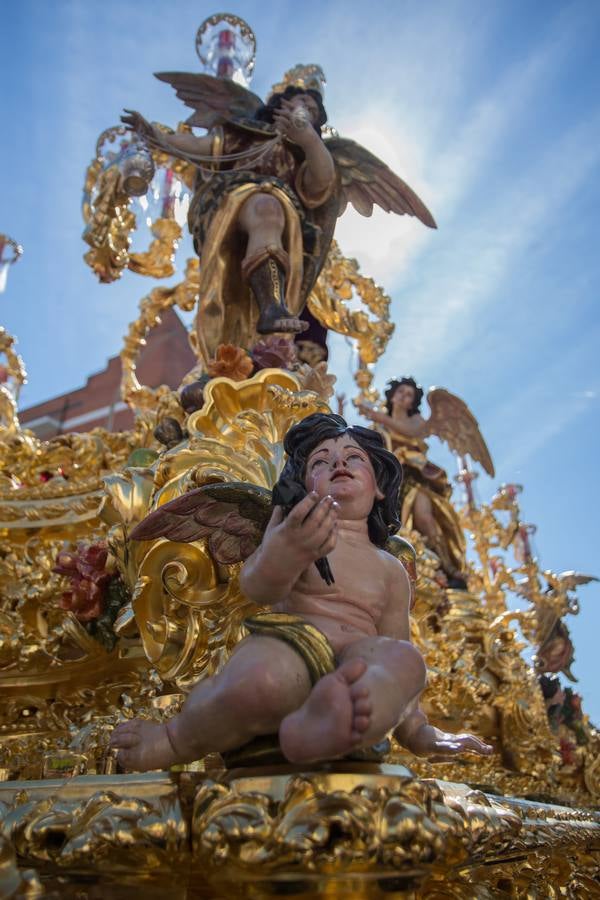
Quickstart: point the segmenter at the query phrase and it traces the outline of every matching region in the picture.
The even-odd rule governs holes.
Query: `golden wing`
[[[488,475],[494,476],[495,470],[488,448],[480,431],[477,421],[463,400],[442,388],[432,388],[428,393],[427,398],[431,411],[431,415],[427,422],[427,432],[424,436],[435,434],[447,443],[451,450],[460,455],[469,454],[475,461],[480,463]]]
[[[415,192],[384,163],[359,144],[349,139],[334,137],[325,140],[325,145],[331,154],[340,177],[341,190],[338,216],[343,213],[349,201],[362,216],[371,217],[374,203],[385,211],[401,215],[405,214],[419,218],[428,227],[437,228],[434,218]]]

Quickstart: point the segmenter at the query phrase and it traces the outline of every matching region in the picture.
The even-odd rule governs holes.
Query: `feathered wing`
[[[232,118],[241,117],[254,117],[256,111],[265,105],[257,95],[231,80],[223,78],[218,78],[205,74],[174,72],[154,73],[158,79],[171,85],[175,90],[178,98],[195,111],[186,121],[188,125],[209,129]]]
[[[229,565],[246,560],[260,544],[272,510],[271,491],[245,482],[209,484],[194,490],[163,505],[149,515],[132,530],[130,537],[134,540],[155,540],[161,536],[177,542],[190,542],[207,538],[209,549],[214,559],[220,564]]]
[[[597,577],[570,570],[555,575],[551,572],[545,572],[544,574],[548,583],[549,587],[571,591],[575,591],[578,586],[584,585],[594,581],[599,581]]]
[[[446,441],[451,450],[461,455],[468,454],[477,462],[481,464],[487,474],[493,477],[495,473],[493,462],[485,441],[479,429],[478,423],[466,404],[461,399],[444,389],[440,388],[432,388],[428,393],[427,398],[431,411],[431,415],[427,422],[427,434],[435,434],[441,439]]]
[[[348,202],[362,215],[369,217],[372,213],[374,203],[386,211],[401,215],[405,214],[419,218],[427,227],[436,228],[435,220],[425,205],[411,188],[379,159],[359,144],[349,139],[333,137],[324,141],[334,160],[341,182],[341,190],[339,216],[344,212]]]

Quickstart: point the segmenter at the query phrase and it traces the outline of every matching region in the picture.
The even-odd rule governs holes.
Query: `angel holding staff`
[[[259,97],[234,81],[205,74],[159,73],[157,77],[173,86],[181,99],[195,111],[186,124],[209,130],[203,137],[190,133],[169,134],[146,121],[140,113],[128,111],[122,119],[149,147],[186,160],[196,167],[196,180],[187,220],[200,261],[198,344],[205,359],[212,358],[220,342],[248,348],[257,330],[261,334],[277,332],[299,334],[309,326],[301,317],[307,299],[327,256],[337,218],[350,202],[359,213],[370,217],[374,203],[388,212],[416,216],[427,226],[436,228],[433,217],[411,188],[370,152],[349,139],[321,136],[327,117],[322,98],[323,73],[318,66],[296,66],[276,87],[265,105]]]

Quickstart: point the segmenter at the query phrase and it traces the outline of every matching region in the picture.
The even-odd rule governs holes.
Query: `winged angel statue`
[[[219,343],[248,346],[256,331],[262,334],[278,332],[297,334],[309,327],[300,315],[327,256],[337,219],[349,203],[362,215],[371,216],[374,204],[388,212],[417,216],[427,227],[436,228],[434,218],[410,187],[369,151],[353,141],[335,136],[322,137],[321,131],[327,120],[321,93],[322,73],[318,66],[297,66],[278,84],[265,105],[258,96],[233,81],[204,74],[158,73],[156,77],[172,85],[180,99],[194,110],[185,125],[206,128],[209,134],[197,136],[190,131],[173,134],[149,123],[139,113],[126,110],[122,119],[149,147],[190,162],[196,167],[195,189],[187,220],[201,264],[200,304],[198,320],[199,349],[206,359],[212,358]]]
[[[384,428],[389,438],[393,452],[402,463],[404,475],[400,499],[402,524],[407,528],[413,528],[422,534],[429,547],[437,554],[452,587],[465,588],[465,538],[455,510],[450,501],[452,487],[444,470],[428,460],[425,438],[434,434],[445,441],[454,452],[462,456],[469,454],[475,461],[480,463],[488,475],[494,476],[494,466],[488,449],[475,418],[467,406],[461,399],[444,389],[432,387],[426,396],[432,413],[427,420],[419,413],[424,391],[411,376],[389,381],[386,393],[386,413],[364,404],[359,406],[361,413]]]
[[[133,541],[190,542],[207,539],[212,558],[223,567],[244,561],[239,584],[245,599],[265,609],[244,619],[249,636],[238,644],[218,675],[197,682],[177,717],[158,723],[135,719],[122,723],[110,739],[124,768],[146,770],[192,761],[214,751],[224,754],[228,763],[262,756],[265,740],[269,752],[277,747],[289,762],[306,763],[366,752],[373,754],[391,731],[405,747],[418,755],[432,756],[471,752],[488,755],[493,749],[474,735],[445,733],[429,724],[417,701],[425,683],[425,664],[410,640],[408,612],[411,602],[411,577],[401,562],[403,550],[390,535],[398,526],[398,493],[402,467],[376,431],[349,425],[339,415],[316,413],[291,426],[284,440],[287,460],[273,493],[248,483],[207,484],[159,507],[134,528],[130,536]]]

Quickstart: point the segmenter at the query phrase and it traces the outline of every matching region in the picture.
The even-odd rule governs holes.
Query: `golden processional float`
[[[238,589],[241,563],[216,558],[210,536],[190,542],[130,540],[131,532],[151,511],[203,484],[240,482],[271,489],[284,465],[282,439],[291,424],[316,411],[328,411],[334,390],[321,337],[327,328],[353,340],[358,356],[356,403],[386,430],[382,400],[373,385],[373,369],[393,332],[387,295],[340,252],[321,220],[322,249],[308,249],[291,215],[287,221],[288,285],[312,270],[313,282],[304,284],[312,335],[257,334],[252,315],[218,306],[214,291],[233,290],[223,246],[232,237],[226,223],[212,216],[211,258],[188,259],[181,283],[151,289],[124,341],[122,395],[137,416],[131,432],[67,434],[43,442],[18,424],[17,393],[26,376],[12,337],[1,331],[0,529],[1,838],[0,897],[119,897],[138,887],[144,897],[317,897],[530,898],[599,896],[600,798],[600,736],[583,714],[580,696],[560,682],[560,673],[572,682],[573,650],[565,618],[578,612],[576,589],[591,577],[542,570],[529,542],[533,526],[521,521],[518,485],[502,485],[488,503],[476,504],[469,455],[493,475],[493,465],[474,418],[462,401],[442,389],[431,390],[428,431],[445,439],[458,456],[464,503],[454,505],[446,475],[426,458],[426,445],[387,428],[388,440],[405,464],[402,553],[416,581],[412,636],[426,659],[430,681],[422,702],[433,724],[452,731],[465,727],[494,744],[492,757],[467,756],[435,764],[416,758],[392,741],[380,754],[299,768],[286,763],[275,747],[226,761],[216,754],[171,771],[121,775],[108,741],[115,724],[137,715],[159,720],[175,715],[192,684],[219,671],[244,632],[243,619],[254,610]],[[154,124],[149,143],[120,125],[103,132],[84,184],[86,262],[102,282],[111,283],[126,269],[155,278],[169,278],[185,213],[202,203],[220,161],[169,156],[161,144],[170,129]],[[175,83],[179,95],[195,109],[196,122],[223,135],[222,122],[249,115],[242,80],[253,71],[254,36],[245,22],[227,14],[208,18],[198,31],[197,50],[209,74]],[[412,191],[372,155],[329,129],[340,199],[369,215],[373,205],[432,219]],[[136,378],[136,360],[148,334],[169,306],[198,313],[191,341],[198,362],[177,390],[144,387]],[[255,171],[277,148],[273,128],[260,135],[259,149],[227,151]],[[294,83],[322,91],[324,76],[318,66],[296,66],[273,91]],[[417,493],[429,497],[430,527],[418,525]],[[21,248],[2,237],[3,260],[15,259]],[[145,227],[151,232],[149,247],[132,251]],[[417,553],[415,573],[408,541]]]

